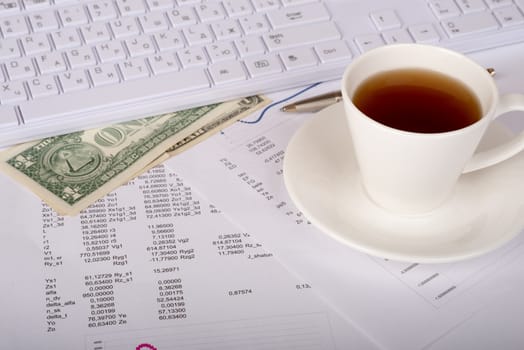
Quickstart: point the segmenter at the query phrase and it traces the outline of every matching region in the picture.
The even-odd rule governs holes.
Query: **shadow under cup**
[[[434,46],[414,44],[397,44],[374,49],[360,56],[347,67],[342,80],[342,92],[345,110],[357,162],[359,167],[363,185],[369,197],[377,204],[394,213],[411,215],[426,213],[442,204],[450,195],[454,186],[474,152],[490,122],[494,117],[498,99],[498,91],[490,74],[482,67],[470,59],[458,53]],[[424,70],[439,73],[461,82],[477,97],[482,114],[479,120],[466,127],[446,132],[424,133],[400,130],[380,123],[362,113],[353,102],[354,93],[366,80],[380,73],[401,70]],[[433,107],[429,104],[428,111]]]

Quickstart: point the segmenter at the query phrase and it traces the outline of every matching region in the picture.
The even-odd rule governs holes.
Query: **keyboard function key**
[[[433,12],[436,17],[440,19],[451,17],[459,16],[461,13],[459,8],[453,0],[430,0],[429,5]]]
[[[330,19],[330,15],[322,4],[318,3],[310,4],[270,11],[266,14],[273,27],[277,29],[296,25],[314,22],[325,21]]]
[[[370,16],[377,29],[380,31],[399,28],[402,26],[402,23],[396,12],[394,10],[386,9],[384,10],[376,11],[371,13]]]
[[[312,49],[308,47],[301,47],[282,51],[279,54],[283,62],[286,69],[291,70],[308,67],[316,66],[318,63],[318,59]]]
[[[270,51],[300,46],[308,44],[315,44],[322,41],[334,40],[340,38],[340,34],[334,23],[330,22],[320,22],[316,23],[311,23],[307,25],[290,27],[284,28],[267,33],[263,35],[263,38]]]
[[[357,36],[354,40],[361,53],[363,53],[370,50],[384,45],[385,43],[381,36],[378,34],[364,34],[366,35],[361,35]]]
[[[503,27],[508,27],[524,23],[524,17],[517,7],[512,5],[513,6],[509,6],[500,8],[493,10],[494,15],[499,21]]]
[[[434,27],[431,23],[426,23],[428,24],[423,24],[415,25],[408,27],[408,31],[409,31],[411,35],[417,43],[428,43],[426,44],[435,43],[441,40],[440,36]]]
[[[15,109],[11,106],[0,106],[0,127],[9,127],[19,125],[18,118]],[[0,90],[0,102],[1,100],[1,88]]]
[[[50,5],[51,5],[49,0],[22,0],[23,3],[25,8],[29,10],[40,9],[50,7]]]
[[[454,18],[450,18],[442,21],[442,25],[447,34],[452,38],[473,33],[494,30],[499,27],[498,23],[491,13],[485,12],[478,12]]]
[[[212,64],[209,68],[209,72],[213,81],[216,85],[245,80],[247,77],[246,73],[241,63],[235,60],[230,60]]]
[[[392,30],[389,30],[382,33],[384,39],[387,44],[408,43],[413,43],[413,39],[409,33],[406,29],[396,29]]]
[[[315,45],[314,48],[321,61],[321,62],[325,63],[342,60],[348,60],[352,58],[352,54],[346,43],[342,40],[338,40],[319,44]]]
[[[273,55],[267,55],[260,57],[249,57],[245,59],[245,63],[248,70],[251,76],[255,78],[262,76],[274,74],[282,72],[282,67],[280,61],[277,56]]]

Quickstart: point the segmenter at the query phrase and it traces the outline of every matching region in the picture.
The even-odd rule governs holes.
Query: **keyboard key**
[[[511,5],[513,6],[509,6],[496,9],[493,12],[495,16],[499,21],[503,27],[508,27],[518,25],[524,23],[524,17],[521,12],[516,8],[518,7]]]
[[[241,26],[244,32],[247,35],[265,32],[269,31],[270,27],[265,16],[257,12],[256,14],[245,16],[238,19]]]
[[[112,2],[108,0],[103,0],[99,1],[93,2],[87,4],[87,9],[92,18],[94,22],[100,21],[104,21],[116,18],[117,14]]]
[[[438,42],[440,40],[440,36],[431,23],[426,23],[428,24],[423,24],[415,25],[408,27],[409,32],[417,43],[425,43],[429,44]]]
[[[23,16],[13,16],[11,17],[5,17],[0,20],[0,30],[5,38],[9,38],[30,33],[27,26]]]
[[[215,36],[218,40],[227,40],[240,37],[241,33],[240,27],[237,21],[232,19],[228,19],[220,21],[211,24],[211,27]]]
[[[15,0],[5,0],[0,3],[0,15],[14,14],[20,11],[20,7],[19,3]]]
[[[163,73],[177,71],[179,68],[176,58],[175,53],[169,53],[159,54],[148,57],[148,61],[151,68],[152,68],[153,74],[157,75]]]
[[[67,93],[80,90],[88,89],[90,86],[86,76],[84,70],[74,70],[59,74],[58,77],[60,83],[63,91]]]
[[[83,26],[80,30],[84,39],[87,44],[92,44],[107,41],[110,39],[110,34],[108,28],[105,23],[97,22]]]
[[[184,48],[184,41],[181,34],[177,31],[173,30],[163,32],[159,33],[155,33],[153,36],[159,49],[161,52],[168,51],[175,49]]]
[[[389,30],[382,33],[384,39],[387,44],[408,43],[412,43],[413,39],[410,35],[407,30],[403,29],[396,29],[394,30]]]
[[[374,48],[376,48],[384,45],[385,43],[382,38],[379,34],[368,34],[366,35],[361,35],[354,38],[355,42],[357,45],[360,51],[363,53]]]
[[[20,51],[17,40],[13,38],[7,38],[9,39],[4,39],[0,40],[0,59],[4,60],[7,59],[11,58],[20,57]]]
[[[116,5],[120,12],[123,16],[134,16],[140,14],[142,14],[146,12],[145,5],[141,0],[116,0]]]
[[[59,30],[59,25],[56,17],[54,11],[48,10],[50,11],[37,11],[39,12],[29,14],[28,19],[31,26],[34,32],[39,32],[55,30]]]
[[[453,0],[432,0],[428,2],[431,9],[432,9],[435,16],[440,19],[457,16],[461,15],[460,10]]]
[[[308,25],[289,27],[273,31],[263,35],[263,38],[270,51],[286,48],[296,47],[301,45],[317,43],[321,41],[326,41],[340,38],[340,34],[334,24],[330,22],[321,22],[317,23],[312,23]]]
[[[400,19],[394,10],[383,10],[379,11],[373,12],[370,15],[371,18],[378,30],[384,30],[400,28],[402,25]]]
[[[189,47],[191,48],[184,49],[177,52],[179,59],[182,64],[184,68],[190,67],[201,66],[207,65],[208,61],[206,55],[201,47]]]
[[[465,13],[469,13],[473,12],[482,11],[486,9],[486,6],[483,0],[457,0],[457,3],[461,10]]]
[[[97,44],[95,47],[96,53],[97,51],[98,56],[103,63],[114,61],[122,60],[126,58],[126,55],[121,43],[118,41],[108,41],[108,42]]]
[[[222,2],[224,6],[228,15],[231,16],[237,16],[246,15],[252,13],[253,9],[249,0],[226,0]]]
[[[131,57],[136,57],[145,55],[149,55],[155,53],[155,48],[149,36],[141,35],[125,40],[125,44]]]
[[[143,58],[132,58],[121,62],[118,64],[124,80],[133,80],[148,77],[149,75],[149,71],[145,62]]]
[[[347,60],[351,59],[352,55],[347,45],[344,41],[332,41],[315,45],[315,50],[319,57],[322,62],[326,63],[341,60]]]
[[[259,37],[246,37],[241,39],[235,40],[235,44],[238,50],[240,55],[243,57],[254,55],[259,55],[265,53],[265,47]]]
[[[207,52],[212,62],[216,62],[231,59],[236,59],[236,53],[233,46],[230,42],[215,42],[217,43],[210,44],[206,46]]]
[[[184,28],[183,31],[185,37],[189,44],[190,45],[196,45],[209,43],[213,41],[213,38],[210,31],[208,26],[204,24],[198,24],[188,27]]]
[[[205,2],[196,6],[196,11],[198,15],[202,22],[213,21],[223,19],[225,15],[224,11],[220,3]]]
[[[282,67],[280,61],[277,56],[271,55],[267,55],[262,57],[249,57],[245,59],[245,63],[247,68],[249,72],[252,77],[257,77],[274,74],[282,72]]]
[[[41,98],[42,97],[54,95],[58,95],[59,91],[58,87],[55,80],[53,76],[49,75],[41,76],[32,78],[27,81],[28,88],[31,95],[33,99]]]
[[[281,51],[280,56],[286,69],[290,70],[307,67],[316,66],[318,62],[318,60],[313,50],[308,47],[302,47]]]
[[[110,22],[110,26],[115,38],[120,38],[138,35],[140,32],[138,25],[135,18],[127,17],[117,19]]]
[[[209,71],[214,83],[218,85],[237,81],[246,80],[247,76],[241,63],[235,60],[229,60],[213,64],[209,67]]]
[[[173,26],[175,28],[187,25],[193,25],[197,23],[197,19],[196,14],[191,7],[180,7],[167,12],[168,18]]]
[[[275,28],[280,28],[292,26],[300,24],[329,20],[330,16],[323,4],[318,3],[309,4],[300,6],[295,6],[288,9],[280,10],[275,10],[267,12],[267,16],[274,29]]]
[[[480,12],[478,13],[474,13],[454,18],[447,19],[442,22],[442,26],[450,37],[455,37],[479,32],[486,31],[494,30],[498,28],[498,24],[492,14],[487,12]]]
[[[9,106],[0,106],[0,127],[11,127],[19,124],[17,116],[15,111],[13,107]],[[0,102],[2,93],[0,87]]]
[[[493,9],[505,6],[508,6],[512,4],[512,0],[486,0],[486,2],[491,10],[492,9]]]
[[[57,10],[60,20],[61,18],[62,24],[67,27],[75,26],[88,23],[88,20],[86,14],[82,5],[77,5],[73,6],[65,7]]]
[[[77,47],[81,45],[81,41],[78,33],[75,28],[65,28],[60,31],[55,32],[51,34],[51,37],[55,47],[58,50],[60,50],[68,48]]]
[[[114,64],[103,64],[87,69],[94,87],[119,83],[120,79]]]
[[[144,32],[145,33],[150,33],[162,31],[166,31],[168,28],[167,19],[162,12],[152,12],[141,16],[138,18]]]
[[[24,85],[22,81],[13,81],[11,82],[6,82],[1,84],[0,95],[0,103],[5,104],[10,103],[14,103],[23,101],[27,100],[27,97]]]
[[[51,47],[47,35],[43,33],[35,33],[21,37],[21,41],[22,47],[26,55],[33,55],[38,53],[47,52],[51,51]]]
[[[36,64],[41,74],[47,74],[61,72],[66,70],[66,64],[63,56],[61,52],[52,51],[47,53],[43,53],[35,56]]]
[[[24,57],[13,60],[5,61],[5,67],[10,80],[14,80],[27,78],[31,77],[36,76],[36,71],[31,59],[28,57]]]
[[[51,5],[49,0],[22,0],[23,3],[25,8],[28,9],[33,10],[47,8]]]
[[[20,106],[20,111],[27,125],[36,123],[44,119],[57,118],[73,113],[89,113],[104,108],[113,108],[131,103],[136,103],[159,97],[165,97],[171,94],[186,92],[209,87],[209,82],[203,69],[189,69],[184,71],[170,73],[158,76],[153,76],[148,79],[140,79],[127,82],[125,88],[117,89],[110,85],[69,93],[66,99],[61,95],[30,101]],[[97,103],[93,103],[95,99]]]
[[[263,11],[278,8],[279,6],[279,1],[277,0],[252,0],[254,6],[257,11]]]
[[[93,51],[90,47],[83,46],[77,48],[71,49],[65,52],[68,61],[72,69],[75,69],[94,65],[97,63],[96,58]]]

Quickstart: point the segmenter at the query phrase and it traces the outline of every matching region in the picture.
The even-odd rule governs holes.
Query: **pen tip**
[[[280,111],[285,112],[291,112],[295,110],[296,108],[294,106],[290,105],[287,105],[282,107],[281,106]]]

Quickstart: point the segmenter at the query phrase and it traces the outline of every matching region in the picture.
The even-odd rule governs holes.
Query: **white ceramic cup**
[[[343,101],[356,157],[365,191],[375,203],[392,212],[399,214],[419,214],[429,212],[444,203],[450,196],[457,181],[461,174],[493,165],[510,157],[524,149],[524,132],[508,142],[487,151],[475,153],[476,148],[489,125],[495,118],[509,111],[518,110],[524,111],[524,94],[512,94],[500,96],[492,76],[484,68],[465,56],[449,50],[433,46],[416,44],[398,44],[377,48],[361,55],[348,66],[343,75],[342,88]],[[462,81],[475,93],[481,105],[482,117],[478,121],[466,127],[452,131],[437,133],[420,133],[404,131],[381,124],[362,113],[354,104],[352,100],[355,91],[364,80],[380,72],[407,68],[416,68],[433,70]]]

